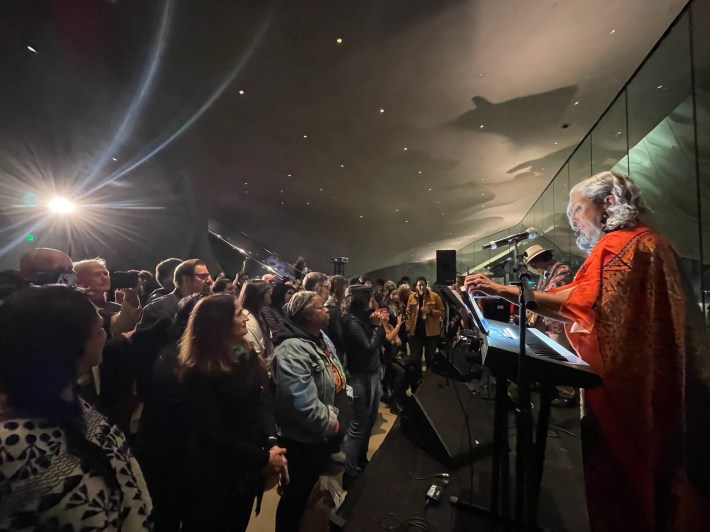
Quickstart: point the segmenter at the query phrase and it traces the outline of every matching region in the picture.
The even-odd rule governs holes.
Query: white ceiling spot
[[[306,202],[306,205],[310,205],[310,202]]]
[[[407,147],[403,147],[403,151],[407,151],[409,149]]]
[[[380,108],[379,111],[381,114],[385,112],[384,108]]]
[[[399,209],[395,209],[395,212],[399,212]]]
[[[287,174],[287,177],[292,177],[292,174],[288,173],[290,174]]]
[[[418,170],[418,174],[422,174],[422,173],[421,169],[419,172]]]
[[[481,193],[481,196],[485,196],[485,193]]]
[[[27,49],[31,52],[36,54],[37,53],[38,53],[36,49],[29,45],[28,44]]]
[[[343,39],[341,38],[337,38],[336,41],[337,44],[341,44],[343,43]]]
[[[245,93],[245,91],[243,90],[239,90],[239,94],[242,95],[246,94]]]
[[[657,89],[662,89],[663,87],[663,85],[659,85],[658,84]]]
[[[283,195],[284,191],[283,188],[282,190],[281,188],[280,193],[282,193]]]
[[[481,129],[485,128],[484,127],[484,125],[482,124],[478,127]]]
[[[408,220],[405,220],[405,223],[408,223]]]
[[[428,188],[428,191],[432,191],[432,188]]]
[[[344,168],[344,164],[341,164],[340,167],[343,168]]]
[[[362,219],[363,219],[363,215],[360,215],[359,218]]]
[[[554,145],[558,145],[558,142],[556,141],[555,140]]]
[[[248,182],[244,182],[244,185],[248,185]]]
[[[309,136],[304,134],[303,137],[305,139],[309,138],[307,137]]]
[[[325,190],[322,188],[318,189],[322,192]]]
[[[281,201],[281,205],[285,205],[285,202],[283,201]]]
[[[579,101],[575,101],[574,104],[575,106],[579,105],[580,102]]]
[[[480,72],[479,77],[483,77],[484,75],[485,74],[481,73]]]
[[[485,208],[485,205],[480,206],[483,208]]]
[[[615,31],[617,30],[614,29],[610,30],[609,34],[612,35],[613,35],[617,32]]]
[[[118,160],[117,159],[116,157],[112,157],[112,159],[114,162]]]

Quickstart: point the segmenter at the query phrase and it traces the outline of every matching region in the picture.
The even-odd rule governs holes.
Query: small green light
[[[33,234],[29,234],[28,236],[27,234],[27,241],[29,242],[33,242],[34,240],[34,236]]]

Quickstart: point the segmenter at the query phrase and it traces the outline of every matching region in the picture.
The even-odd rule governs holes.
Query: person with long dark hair
[[[200,300],[193,310],[180,342],[179,377],[183,383],[186,402],[190,453],[187,467],[193,483],[192,511],[183,530],[238,531],[246,530],[255,498],[258,512],[266,478],[282,473],[286,467],[285,450],[276,445],[273,417],[264,403],[268,374],[264,361],[245,340],[247,318],[241,306],[230,295],[213,295]]]
[[[239,296],[239,304],[244,310],[246,321],[247,331],[245,339],[253,344],[253,347],[257,354],[264,358],[268,363],[274,350],[271,333],[267,323],[261,311],[271,304],[272,286],[265,281],[259,280],[249,280],[242,287]]]
[[[348,311],[343,320],[343,335],[347,351],[347,366],[349,373],[349,383],[353,389],[353,414],[345,438],[346,470],[343,478],[344,486],[347,490],[367,463],[367,451],[372,429],[376,420],[381,394],[380,369],[380,352],[386,338],[384,326],[388,321],[388,313],[371,308],[372,288],[357,284],[349,286],[346,292],[346,303]]]
[[[288,292],[291,287],[282,282],[275,282],[272,288],[270,304],[262,307],[262,314],[267,324],[272,341],[278,335],[282,328],[285,318],[284,306],[286,303],[286,297]]]
[[[117,530],[149,530],[152,505],[140,468],[119,429],[108,424],[100,414],[78,396],[75,379],[99,363],[106,336],[96,309],[84,295],[68,286],[29,287],[5,300],[0,309],[0,530],[47,530],[72,529]]]

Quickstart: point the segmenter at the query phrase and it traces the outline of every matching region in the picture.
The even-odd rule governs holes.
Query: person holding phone
[[[100,258],[77,261],[73,265],[77,278],[77,286],[84,289],[87,296],[97,308],[104,321],[104,327],[108,335],[112,336],[133,330],[138,322],[141,308],[139,297],[139,279],[137,273],[125,272],[116,272],[121,282],[119,288],[114,283],[116,302],[108,301],[107,294],[112,287],[112,280],[105,261]]]

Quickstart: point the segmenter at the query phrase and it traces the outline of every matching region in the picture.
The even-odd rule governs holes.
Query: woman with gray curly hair
[[[285,307],[286,317],[283,327],[276,340],[277,345],[271,364],[271,372],[275,390],[274,397],[274,410],[280,443],[288,449],[290,483],[282,487],[282,493],[276,515],[276,532],[298,532],[300,520],[311,492],[319,477],[327,468],[331,453],[337,450],[342,434],[338,417],[338,410],[334,405],[336,393],[345,389],[345,373],[331,341],[323,332],[329,321],[329,314],[322,297],[311,291],[296,292]]]
[[[704,324],[695,322],[698,311],[681,278],[676,252],[668,241],[645,225],[639,218],[647,209],[638,186],[629,177],[613,172],[601,172],[572,187],[567,212],[571,227],[578,232],[577,245],[590,254],[570,284],[548,292],[536,294],[539,314],[567,323],[567,335],[578,354],[602,377],[602,385],[584,392],[583,403],[582,436],[585,479],[591,531],[623,530],[633,527],[643,530],[700,530],[710,515],[707,448],[710,444],[701,408],[708,404],[708,367]],[[466,278],[466,290],[496,295],[515,303],[518,287],[497,284],[477,273]]]

